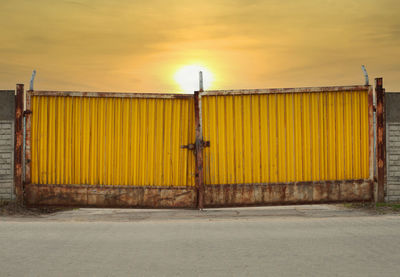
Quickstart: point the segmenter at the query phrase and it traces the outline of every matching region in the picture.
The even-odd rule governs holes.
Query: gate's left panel
[[[30,112],[27,127],[27,159],[29,160],[26,180],[31,180],[25,186],[26,202],[31,205],[99,206],[108,207],[194,207],[196,202],[196,191],[194,185],[195,165],[193,152],[179,147],[194,142],[194,126],[193,97],[189,95],[159,94],[131,94],[76,93],[42,92],[28,92],[27,102]]]

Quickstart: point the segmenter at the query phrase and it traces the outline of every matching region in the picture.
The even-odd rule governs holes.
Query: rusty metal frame
[[[194,95],[194,101],[195,123],[195,135],[196,139],[195,144],[195,180],[196,186],[198,193],[198,201],[197,205],[199,209],[204,209],[204,184],[203,161],[203,139],[202,134],[201,99],[201,95],[200,97],[201,92],[196,91]]]
[[[195,187],[167,187],[145,186],[116,186],[110,185],[106,186],[90,185],[56,185],[30,184],[26,189],[26,206],[64,206],[87,207],[122,208],[196,208],[197,196],[197,192]]]
[[[208,185],[204,187],[204,207],[262,206],[266,205],[289,204],[304,204],[334,202],[369,201],[373,199],[373,183],[369,180],[345,180],[341,181],[305,182],[273,183],[238,184]],[[140,187],[118,186],[74,185],[50,185],[32,184],[26,188],[26,205],[31,206],[54,206],[99,207],[148,208],[198,208],[197,187],[160,187],[146,186]]]
[[[128,92],[124,93],[118,92],[89,92],[67,91],[27,91],[32,96],[49,96],[72,97],[93,97],[116,98],[146,98],[150,99],[154,98],[165,99],[174,99],[189,98],[193,97],[193,94],[171,93],[144,93]]]
[[[373,182],[370,180],[344,180],[340,181],[302,182],[276,183],[236,184],[210,185],[205,186],[205,207],[222,207],[245,206],[256,206],[286,204],[303,204],[324,203],[349,202],[372,201],[373,197]]]
[[[363,90],[367,90],[371,87],[368,85],[356,85],[354,86],[339,86],[317,87],[309,87],[287,88],[281,88],[259,89],[249,89],[227,90],[208,90],[201,93],[201,96],[213,96],[234,95],[244,95],[267,94],[275,94],[298,93],[307,93],[330,92],[352,91]]]
[[[374,179],[374,122],[373,91],[373,87],[369,85],[368,94],[368,118],[369,138],[369,180],[373,181]]]
[[[16,199],[19,204],[23,204],[24,198],[24,191],[22,179],[22,162],[23,156],[22,158],[23,148],[23,116],[24,84],[16,84],[15,105],[15,126],[14,131],[15,129],[14,142],[14,183],[15,189]]]
[[[31,133],[31,113],[30,113],[26,111],[31,111],[31,92],[33,91],[27,91],[26,95],[25,112],[25,178],[24,185],[25,189],[31,185]],[[25,199],[25,204],[27,201],[27,199]]]
[[[385,194],[384,189],[385,185],[386,153],[386,131],[385,108],[385,90],[383,87],[383,78],[375,78],[375,89],[377,102],[376,103],[376,114],[377,136],[376,146],[377,174],[377,181],[376,202],[384,202],[385,198]]]

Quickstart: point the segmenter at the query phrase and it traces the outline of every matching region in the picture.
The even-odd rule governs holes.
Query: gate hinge
[[[32,114],[32,111],[30,110],[25,110],[23,113],[23,115],[24,117],[29,114]]]

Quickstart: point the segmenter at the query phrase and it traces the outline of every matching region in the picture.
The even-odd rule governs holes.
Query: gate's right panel
[[[203,155],[204,163],[205,206],[255,205],[260,204],[321,202],[370,200],[372,196],[371,154],[370,127],[371,123],[369,97],[372,89],[367,86],[350,87],[312,88],[230,91],[204,91],[201,96],[202,128],[204,140],[210,141],[210,147],[204,149]]]

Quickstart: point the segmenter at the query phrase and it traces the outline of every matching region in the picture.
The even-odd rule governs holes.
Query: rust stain
[[[14,176],[15,192],[18,203],[23,204],[24,198],[24,190],[22,180],[22,168],[23,134],[23,104],[24,84],[17,84],[16,88],[15,105],[15,125],[14,148]]]
[[[149,208],[197,208],[197,194],[195,188],[187,187],[143,187],[72,185],[44,185],[30,184],[26,189],[26,201],[29,206],[41,206],[45,205],[58,206],[101,207],[126,207]],[[263,205],[322,203],[352,201],[372,201],[372,185],[370,180],[345,180],[347,181],[315,182],[281,183],[263,184],[241,184],[206,186],[204,194],[204,207],[246,206]]]
[[[29,94],[33,96],[49,96],[72,97],[92,97],[115,98],[154,98],[169,99],[173,99],[192,98],[194,94],[170,93],[142,93],[128,92],[124,93],[118,92],[90,92],[68,91],[28,91]]]
[[[297,93],[317,93],[322,91],[327,92],[332,92],[357,91],[368,90],[370,86],[360,85],[354,86],[348,86],[314,87],[310,87],[288,88],[281,88],[259,89],[248,89],[226,90],[209,90],[202,92],[202,96],[219,95],[241,95],[246,94],[250,95],[263,94],[274,94]]]
[[[204,182],[203,177],[204,179],[203,168],[203,149],[204,145],[202,136],[201,115],[201,102],[199,94],[200,92],[196,91],[194,95],[194,101],[195,123],[195,135],[196,139],[195,146],[195,168],[196,172],[195,173],[195,181],[197,190],[198,198],[198,208],[203,210],[204,202]]]
[[[372,180],[374,179],[374,161],[373,157],[374,153],[374,120],[373,115],[374,111],[373,106],[373,90],[372,86],[370,86],[368,92],[368,118],[369,138],[369,153],[368,158],[369,156],[369,179]]]
[[[382,86],[383,84],[383,78],[375,78],[375,89],[377,102],[376,121],[377,130],[376,155],[378,169],[377,172],[377,197],[375,200],[379,202],[384,202],[384,189],[385,177],[386,155],[386,133],[385,110],[385,91]]]
[[[223,185],[205,185],[204,206],[207,207],[249,206],[260,205],[289,204],[323,203],[355,201],[372,201],[372,188],[370,180],[345,180],[341,181],[308,182],[282,183],[241,184]]]
[[[25,181],[24,188],[25,190],[31,183],[31,119],[32,113],[26,113],[25,128],[25,158],[24,156],[25,162]],[[31,109],[31,95],[28,91],[26,94],[26,110],[30,111]],[[24,198],[24,203],[26,202],[27,198]]]
[[[197,203],[196,190],[190,187],[167,187],[163,188],[157,187],[135,187],[117,186],[63,185],[41,185],[31,184],[26,188],[27,200],[27,205],[32,206],[66,206],[89,207],[103,207],[156,208],[195,208]]]

